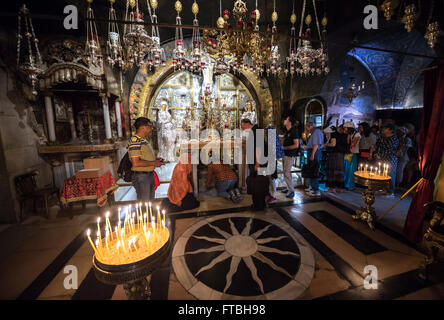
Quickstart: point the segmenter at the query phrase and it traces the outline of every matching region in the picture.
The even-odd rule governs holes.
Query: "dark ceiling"
[[[64,0],[50,1],[24,0],[20,1],[14,0],[2,2],[2,11],[0,15],[0,25],[4,26],[7,30],[15,33],[17,28],[17,12],[20,6],[25,2],[34,17],[34,25],[38,38],[44,40],[48,38],[70,38],[85,39],[85,20],[87,4],[87,0]],[[316,0],[318,13],[320,20],[325,12],[329,20],[328,31],[330,38],[336,41],[348,43],[354,39],[360,41],[360,38],[368,38],[368,34],[372,35],[384,32],[384,26],[397,23],[403,12],[398,7],[391,23],[387,23],[380,13],[380,28],[376,31],[367,31],[361,26],[364,18],[363,9],[368,3],[377,4],[383,0]],[[414,27],[424,34],[430,12],[430,5],[434,4],[434,18],[441,19],[441,26],[444,27],[444,0],[401,0],[400,3],[408,3],[414,1],[420,4],[421,18]],[[219,0],[198,0],[200,10],[198,18],[201,26],[215,26],[219,13]],[[279,15],[278,28],[282,34],[288,34],[290,26],[289,20],[292,10],[293,0],[276,0],[277,11]],[[64,30],[63,25],[63,10],[65,6],[72,4],[77,5],[79,12],[79,30]],[[158,22],[174,24],[176,13],[174,9],[174,0],[159,0],[159,7],[157,11]],[[261,13],[260,23],[263,31],[266,25],[271,24],[271,14],[273,10],[273,0],[258,0],[258,7]],[[109,0],[94,0],[92,5],[96,17],[102,19],[108,19]],[[182,0],[183,10],[181,14],[183,25],[191,25],[193,18],[191,11],[192,0]],[[174,37],[174,28],[161,28],[161,42],[166,41]],[[119,20],[123,16],[126,5],[126,0],[116,0],[115,6]],[[106,22],[99,22],[97,26],[99,30],[99,36],[105,37],[107,30]],[[222,0],[222,10],[227,9],[231,12],[235,0]],[[303,0],[294,0],[299,24]],[[253,10],[255,6],[255,0],[246,0],[248,10]],[[352,24],[359,26],[344,32],[343,26]],[[146,0],[138,1],[141,8],[146,11],[147,5]],[[307,0],[308,10],[312,11],[312,0]],[[184,30],[184,36],[189,35],[192,30]],[[340,29],[340,34],[334,33]]]

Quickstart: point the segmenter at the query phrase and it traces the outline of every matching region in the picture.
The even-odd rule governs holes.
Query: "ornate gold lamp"
[[[388,165],[384,165],[381,171],[381,163],[379,163],[379,170],[377,166],[373,171],[373,167],[364,166],[361,163],[359,170],[354,173],[354,179],[355,183],[362,185],[367,187],[366,191],[362,193],[362,198],[365,204],[366,205],[356,210],[356,214],[352,216],[353,219],[365,221],[372,230],[375,230],[374,222],[376,221],[376,212],[373,206],[375,201],[375,197],[374,192],[388,189],[390,185],[391,178],[388,174]]]

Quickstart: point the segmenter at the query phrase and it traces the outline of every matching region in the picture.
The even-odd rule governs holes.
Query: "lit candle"
[[[105,242],[107,250],[108,250],[108,253],[110,253],[110,251],[108,243],[109,232],[110,231],[106,230]]]
[[[366,164],[365,167],[365,173],[367,173],[368,169],[368,164]]]
[[[378,163],[379,168],[378,171],[381,171],[381,162]]]
[[[146,227],[147,223],[147,215],[145,212],[143,219],[143,226]]]
[[[145,207],[146,211],[145,210],[145,215],[148,216],[148,203],[145,203]]]
[[[121,264],[121,260],[120,249],[121,243],[120,241],[121,240],[117,241],[116,247],[117,251],[117,255],[119,264]]]
[[[152,222],[153,234],[155,231],[155,217],[154,216]]]
[[[146,230],[146,226],[143,226],[144,235],[147,248],[148,251],[149,245],[148,236]]]
[[[363,171],[363,163],[361,163],[360,166],[360,171]]]
[[[149,219],[150,217],[150,221],[152,221],[152,205],[150,201],[149,204],[149,209],[150,213],[148,214],[150,214]]]
[[[101,218],[99,217],[98,216],[97,223],[98,233],[98,237],[101,238],[100,225]]]
[[[96,244],[98,255],[98,259],[102,261],[104,261],[103,257],[99,248],[99,239],[96,239]]]
[[[163,225],[165,225],[165,220],[166,214],[165,210],[162,210],[163,220]]]
[[[108,211],[105,216],[106,218],[106,223],[108,230],[109,228],[109,234],[111,235],[110,237],[112,241],[112,228],[109,220],[110,212]]]
[[[139,204],[136,204],[136,225],[139,219]]]
[[[370,174],[374,173],[373,172],[373,166],[371,166],[370,169]]]
[[[92,241],[90,237],[91,231],[89,228],[87,231],[87,237],[98,259],[99,257],[99,255],[97,250]]]

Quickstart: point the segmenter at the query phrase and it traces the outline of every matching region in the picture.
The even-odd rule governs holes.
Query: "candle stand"
[[[362,198],[365,204],[366,205],[356,210],[356,214],[351,217],[356,220],[361,220],[366,221],[371,230],[375,230],[374,224],[376,220],[376,212],[373,206],[375,199],[374,192],[377,191],[387,190],[390,185],[391,176],[387,176],[372,174],[362,171],[356,171],[354,174],[354,179],[355,183],[367,187],[366,191],[362,193]]]
[[[129,300],[149,300],[151,295],[150,284],[147,278],[153,272],[161,267],[165,261],[169,258],[172,246],[172,233],[168,223],[169,238],[161,248],[152,254],[136,262],[127,264],[113,265],[105,264],[99,261],[95,254],[93,258],[93,265],[96,278],[103,283],[111,285],[123,285],[126,294]]]

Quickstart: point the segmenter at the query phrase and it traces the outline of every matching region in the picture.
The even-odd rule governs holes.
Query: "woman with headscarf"
[[[180,156],[180,158],[174,169],[168,190],[168,198],[163,199],[161,206],[168,212],[174,212],[193,209],[199,207],[200,203],[194,196],[192,186],[190,182],[190,175],[192,170],[191,155],[190,153],[185,153]]]
[[[326,185],[329,189],[326,192],[334,192],[341,193],[344,186],[344,153],[347,149],[347,135],[343,133],[338,132],[335,127],[329,127],[324,130],[327,137],[327,141],[325,145],[328,156],[327,171],[327,181]]]

